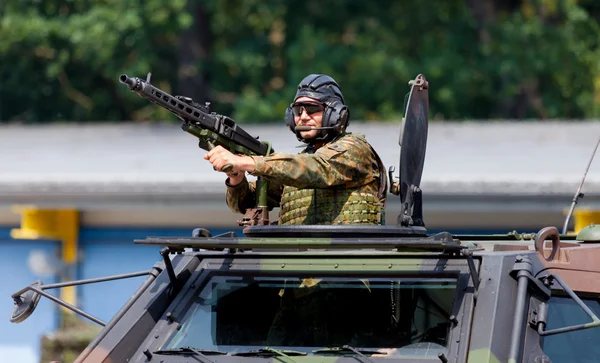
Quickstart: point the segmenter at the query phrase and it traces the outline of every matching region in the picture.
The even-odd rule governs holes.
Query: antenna
[[[567,234],[567,227],[571,216],[577,203],[579,198],[583,198],[584,194],[581,192],[585,179],[600,143],[600,138],[599,138],[587,166],[580,184],[573,198],[570,208],[563,226],[562,234]]]

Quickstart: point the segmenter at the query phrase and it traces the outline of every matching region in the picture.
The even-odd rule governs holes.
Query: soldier
[[[345,132],[349,122],[349,112],[339,86],[333,78],[320,74],[311,74],[300,82],[293,103],[286,109],[285,120],[287,126],[306,147],[300,154],[274,153],[268,156],[253,156],[235,155],[218,145],[204,156],[217,170],[230,163],[234,167],[228,174],[226,200],[229,207],[233,212],[242,213],[255,206],[255,182],[248,182],[245,173],[262,177],[269,182],[269,209],[280,206],[278,224],[382,224],[387,182],[384,166],[379,157],[363,135]]]

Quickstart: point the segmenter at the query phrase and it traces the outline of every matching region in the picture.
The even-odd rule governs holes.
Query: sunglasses
[[[296,103],[298,104],[293,104],[291,107],[293,113],[295,117],[299,117],[302,113],[304,110],[309,115],[311,115],[315,113],[324,111],[324,107],[322,104],[308,103]]]

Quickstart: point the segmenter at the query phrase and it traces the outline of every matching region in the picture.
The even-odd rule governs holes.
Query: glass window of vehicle
[[[180,328],[161,349],[168,349],[188,346],[208,350],[217,350],[233,353],[268,347],[295,350],[310,353],[316,349],[346,345],[358,348],[376,349],[385,354],[433,356],[446,351],[450,326],[449,318],[452,313],[457,291],[455,278],[344,278],[322,277],[308,278],[219,276],[211,278],[198,293],[182,320]]]
[[[548,336],[543,339],[543,349],[545,354],[550,358],[553,363],[591,363],[600,361],[600,327],[588,329]],[[546,330],[587,323],[592,321],[587,315],[577,304],[574,300],[569,297],[552,297],[549,302],[548,319],[547,317],[548,325]],[[595,315],[600,317],[600,299],[582,299]]]

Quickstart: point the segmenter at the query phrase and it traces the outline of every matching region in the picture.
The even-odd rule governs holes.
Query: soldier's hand
[[[221,171],[224,166],[228,164],[232,165],[232,169],[229,173],[234,173],[239,171],[237,167],[238,167],[240,157],[235,155],[226,149],[219,145],[215,147],[207,153],[204,157],[204,159],[209,161],[217,171]]]
[[[236,179],[235,173],[239,173],[238,178],[242,178],[245,171],[253,172],[255,164],[254,159],[248,156],[239,155],[235,155],[220,145],[215,147],[206,154],[205,153],[204,159],[209,161],[217,171],[221,171],[224,166],[228,164],[232,165],[232,169],[227,171]]]

